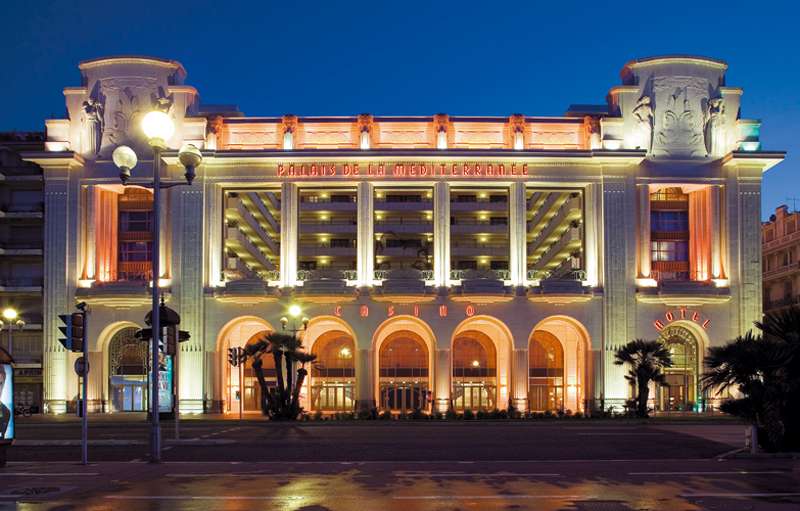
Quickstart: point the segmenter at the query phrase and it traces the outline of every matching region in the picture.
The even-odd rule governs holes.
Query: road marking
[[[40,473],[32,472],[4,472],[0,471],[0,476],[7,477],[46,477],[50,476],[55,477],[71,477],[75,476],[79,477],[86,476],[98,476],[101,474],[96,472],[88,473],[77,472],[61,473],[50,473],[44,472]]]
[[[763,493],[725,493],[722,492],[718,493],[685,493],[678,495],[683,498],[718,497],[738,498],[767,497],[800,497],[800,493],[794,492],[791,493],[787,492]]]
[[[585,433],[577,433],[578,436],[636,436],[663,436],[663,433],[637,432],[587,432]]]
[[[791,474],[791,471],[677,471],[675,472],[629,472],[628,475],[755,475],[778,474]]]
[[[526,494],[511,494],[507,495],[500,494],[496,495],[436,495],[406,496],[391,496],[395,500],[503,500],[534,499],[552,499],[581,500],[591,499],[595,496],[579,495],[567,495],[551,494],[553,495],[539,494],[534,495]]]
[[[107,495],[103,498],[115,500],[215,500],[219,501],[230,500],[259,500],[282,501],[296,501],[308,498],[303,496],[216,496],[212,495],[208,496],[188,495],[163,495],[159,496],[143,495]],[[348,498],[336,496],[337,499]]]

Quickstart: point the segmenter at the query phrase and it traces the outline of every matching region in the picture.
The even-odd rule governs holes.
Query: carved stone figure
[[[653,92],[656,103],[661,106],[654,120],[653,155],[684,158],[706,157],[703,133],[705,112],[704,107],[708,97],[709,83],[707,79],[689,76],[664,76],[653,79]]]
[[[724,108],[724,102],[723,98],[713,98],[708,100],[706,107],[704,123],[704,137],[706,149],[708,155],[717,156],[721,156],[725,150]]]
[[[84,126],[84,140],[82,148],[85,154],[94,156],[98,154],[101,147],[101,143],[104,127],[104,106],[101,100],[89,97],[82,105]]]
[[[644,148],[650,151],[652,147],[653,131],[653,125],[654,113],[650,96],[645,95],[638,100],[632,112],[633,116],[637,119],[641,142],[639,148]]]

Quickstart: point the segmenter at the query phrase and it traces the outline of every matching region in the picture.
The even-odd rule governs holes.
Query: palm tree
[[[316,360],[316,355],[307,353],[302,350],[301,342],[296,336],[277,332],[269,332],[264,338],[250,345],[245,348],[245,359],[250,357],[254,359],[252,366],[255,372],[261,391],[261,399],[262,413],[272,419],[279,420],[296,420],[302,411],[299,405],[299,394],[307,372],[305,365]],[[276,378],[276,389],[270,389],[266,382],[262,368],[263,362],[261,357],[270,352],[274,359]],[[297,379],[294,378],[295,366],[298,362],[302,365],[297,370]]]
[[[702,378],[705,390],[715,389],[718,394],[734,387],[743,397],[727,400],[720,408],[727,413],[746,419],[756,427],[759,433],[759,441],[767,450],[800,449],[800,308],[795,308],[766,314],[761,322],[755,322],[755,326],[762,332],[763,336],[750,332],[738,337],[726,345],[709,348],[705,361],[706,370]]]
[[[667,385],[663,369],[673,366],[669,349],[661,341],[651,340],[636,339],[619,348],[615,354],[615,365],[629,365],[629,371],[625,377],[636,389],[636,415],[645,419],[648,415],[649,383],[653,382],[663,385]]]

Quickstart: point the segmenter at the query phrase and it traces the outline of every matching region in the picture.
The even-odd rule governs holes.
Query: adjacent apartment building
[[[800,214],[796,211],[790,212],[788,206],[782,205],[770,217],[769,221],[762,224],[763,263],[763,300],[765,312],[777,311],[790,306],[800,304],[800,225]]]
[[[241,373],[227,364],[227,350],[256,341],[268,331],[279,329],[290,305],[298,305],[309,319],[302,343],[319,357],[301,393],[306,410],[329,412],[373,407],[390,411],[507,408],[577,412],[623,405],[631,392],[622,367],[613,364],[615,350],[633,338],[660,339],[669,345],[676,363],[667,376],[671,386],[653,394],[656,409],[702,410],[711,403],[698,381],[705,351],[749,330],[762,313],[760,218],[762,172],[782,161],[783,153],[763,150],[759,138],[760,122],[742,116],[742,89],[726,84],[727,63],[706,57],[672,56],[632,60],[621,69],[621,84],[611,88],[604,104],[573,106],[561,117],[516,114],[484,117],[439,114],[427,116],[245,116],[234,108],[203,105],[180,62],[127,55],[80,62],[80,81],[64,90],[68,117],[46,120],[45,150],[24,153],[24,158],[43,168],[45,213],[44,338],[44,401],[47,413],[64,413],[77,394],[73,355],[60,346],[57,315],[70,311],[78,300],[90,304],[90,408],[104,412],[144,410],[147,398],[147,350],[134,336],[150,306],[149,289],[154,280],[192,338],[181,346],[175,390],[181,412],[238,412],[241,397],[245,411],[257,412],[260,392],[250,365]],[[183,179],[176,151],[185,142],[201,148],[204,158],[194,184],[166,190],[159,226],[163,242],[159,254],[152,251],[152,194],[145,186],[152,176],[152,155],[139,124],[145,112],[166,106],[176,128],[163,159],[163,179]],[[137,152],[139,163],[124,187],[110,154],[123,143]],[[265,98],[265,110],[280,110],[279,98]],[[160,260],[160,275],[151,275],[154,257]]]
[[[11,132],[0,134],[0,345],[10,353],[15,361],[15,401],[18,406],[27,407],[34,411],[42,409],[43,300],[44,180],[42,169],[36,165],[21,158],[20,153],[44,150],[44,133]]]

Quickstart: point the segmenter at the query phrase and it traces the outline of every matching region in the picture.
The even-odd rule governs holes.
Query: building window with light
[[[432,279],[434,226],[433,215],[433,191],[431,187],[376,187],[374,198],[374,258],[375,280],[384,280],[392,269],[412,268],[420,271],[426,280]]]
[[[329,270],[342,279],[350,281],[356,280],[357,262],[357,190],[353,187],[332,188],[328,187],[304,187],[299,190],[298,257],[299,280],[305,280],[314,270]]]
[[[227,190],[224,193],[224,221],[225,225],[224,236],[224,265],[223,276],[226,281],[247,280],[261,280],[270,284],[280,281],[281,263],[280,259],[281,201],[280,188],[267,188]]]
[[[118,196],[118,280],[125,281],[149,281],[152,277],[152,227],[153,223],[152,212],[152,193],[148,190],[140,188],[126,188],[124,193]]]
[[[689,195],[684,193],[680,187],[665,187],[651,194],[650,199],[651,258],[654,277],[658,281],[677,280],[690,280],[689,250],[690,237],[689,226]]]

